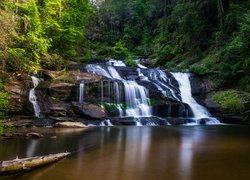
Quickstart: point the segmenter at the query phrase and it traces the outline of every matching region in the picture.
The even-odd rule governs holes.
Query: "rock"
[[[28,137],[35,138],[39,138],[43,137],[43,135],[35,132],[29,132],[31,133],[27,133],[26,136]]]
[[[72,104],[74,108],[75,113],[83,117],[93,119],[103,119],[107,118],[107,115],[104,109],[93,104],[86,104],[80,105],[80,104],[76,102],[72,102]]]
[[[28,75],[24,74],[17,74],[19,75],[11,76],[5,85],[5,89],[7,92],[9,96],[8,95],[9,103],[9,114],[12,115],[33,115],[33,107],[31,103],[29,101],[29,92],[33,85],[31,78]]]
[[[72,128],[85,128],[89,127],[80,122],[59,122],[55,124],[55,127]]]
[[[100,81],[101,78],[102,80],[102,76],[100,76],[92,74],[86,72],[82,72],[75,67],[82,66],[80,65],[74,65],[67,71],[58,71],[42,70],[38,71],[38,75],[46,81],[62,82],[66,75],[67,81],[71,83],[75,83],[79,80],[83,80],[87,82],[93,82]]]
[[[210,93],[215,90],[215,87],[212,81],[211,81],[205,77],[199,76],[196,74],[192,74],[190,78],[190,80],[192,91],[192,95],[196,96],[203,97],[208,93]]]

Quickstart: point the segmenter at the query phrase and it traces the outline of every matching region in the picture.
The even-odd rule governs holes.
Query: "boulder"
[[[39,133],[35,132],[29,132],[31,133],[27,133],[26,136],[32,138],[39,138],[43,137],[43,135]]]
[[[82,105],[76,102],[72,102],[72,104],[74,108],[75,113],[79,115],[80,116],[91,119],[105,119],[107,118],[107,114],[104,109],[93,104],[82,104]]]
[[[192,74],[191,78],[190,76],[190,80],[192,91],[192,95],[200,97],[204,97],[207,93],[210,93],[215,90],[215,87],[212,81],[211,81],[205,77],[200,76],[196,74]]]

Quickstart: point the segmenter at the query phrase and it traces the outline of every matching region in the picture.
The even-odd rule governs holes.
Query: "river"
[[[71,156],[57,163],[29,172],[12,177],[8,177],[8,179],[52,179],[78,179],[97,180],[101,179],[114,180],[139,180],[150,179],[193,180],[238,179],[250,179],[250,126],[245,126],[220,125],[214,126],[170,126],[148,127],[94,127],[86,130],[76,129],[30,129],[30,131],[39,131],[45,135],[40,139],[19,138],[1,142],[0,147],[0,160],[14,159],[17,155],[21,158],[68,151],[73,153]]]

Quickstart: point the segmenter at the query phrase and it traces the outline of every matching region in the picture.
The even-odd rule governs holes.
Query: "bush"
[[[4,123],[0,122],[0,136],[2,136],[8,134],[13,133],[14,129],[14,127],[12,123],[2,124]]]
[[[213,101],[217,103],[221,106],[222,110],[228,113],[239,113],[243,112],[245,108],[244,105],[243,96],[239,95],[240,94],[236,91],[232,90],[227,90],[229,91],[222,91],[215,94],[212,98]]]
[[[135,61],[131,59],[126,59],[125,63],[126,65],[127,66],[132,67],[136,67],[137,65],[136,61]]]
[[[46,69],[53,70],[60,70],[64,67],[65,63],[64,59],[59,55],[57,53],[53,53],[51,54],[47,54],[42,58],[41,62],[41,66]]]

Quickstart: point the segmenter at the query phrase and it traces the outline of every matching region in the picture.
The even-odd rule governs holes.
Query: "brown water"
[[[74,154],[59,162],[39,169],[12,177],[7,177],[7,179],[18,179],[55,180],[59,179],[108,180],[211,180],[250,180],[250,127],[246,126],[168,126],[166,127],[99,127],[86,130],[58,130],[52,129],[42,130],[45,136],[41,139],[35,140],[24,138],[14,139],[9,141],[1,142],[0,147],[0,160],[5,160],[15,158],[18,154],[19,158],[68,151],[74,152]]]

